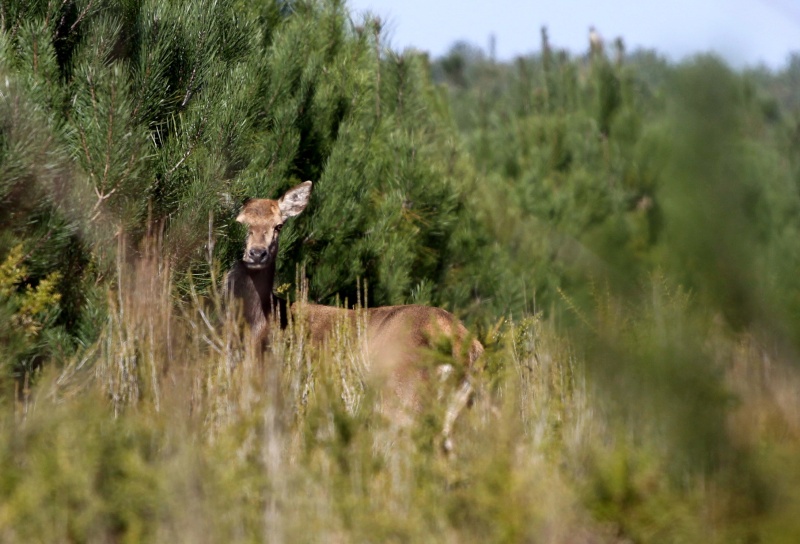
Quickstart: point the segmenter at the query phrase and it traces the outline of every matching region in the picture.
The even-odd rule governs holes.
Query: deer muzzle
[[[249,268],[264,268],[268,263],[270,254],[268,248],[264,247],[251,247],[246,252],[243,261]]]

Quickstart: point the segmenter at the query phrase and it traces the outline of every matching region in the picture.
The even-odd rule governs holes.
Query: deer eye
[[[275,226],[274,229],[276,232],[280,232],[283,226],[283,224],[279,224]]]

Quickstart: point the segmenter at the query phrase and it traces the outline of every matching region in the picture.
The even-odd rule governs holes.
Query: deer
[[[300,214],[309,203],[313,182],[306,181],[293,187],[277,200],[258,198],[246,200],[236,220],[248,227],[244,253],[227,274],[226,289],[231,301],[240,303],[243,319],[250,328],[251,338],[261,346],[266,346],[273,326],[286,327],[290,318],[306,319],[309,339],[312,345],[323,346],[330,337],[337,322],[348,321],[354,324],[361,318],[365,324],[366,353],[370,374],[378,377],[383,389],[400,409],[392,411],[398,420],[411,421],[418,408],[422,389],[432,378],[430,368],[422,364],[427,354],[444,340],[449,342],[453,362],[458,368],[448,363],[436,366],[435,375],[442,381],[455,370],[461,370],[456,374],[465,378],[448,400],[441,432],[441,446],[448,455],[453,449],[451,434],[455,421],[472,396],[473,388],[470,379],[475,369],[476,361],[484,351],[482,344],[470,334],[458,318],[442,308],[420,305],[395,305],[354,310],[310,303],[296,302],[290,306],[273,292],[280,231],[287,220]]]

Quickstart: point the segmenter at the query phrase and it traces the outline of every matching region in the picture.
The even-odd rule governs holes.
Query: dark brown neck
[[[274,310],[273,292],[275,272],[275,262],[268,264],[264,269],[256,269],[246,268],[248,276],[259,299],[263,313],[267,317],[271,316]]]
[[[267,329],[277,313],[282,329],[287,325],[286,302],[273,294],[275,271],[275,262],[271,263],[261,269],[251,269],[242,261],[237,261],[229,273],[228,278],[228,292],[237,298],[242,300],[245,319],[252,328],[258,329],[257,334],[262,335],[262,329]]]

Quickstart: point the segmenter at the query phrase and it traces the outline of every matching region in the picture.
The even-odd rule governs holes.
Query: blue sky
[[[790,52],[800,52],[800,0],[639,0],[398,0],[347,0],[357,22],[367,10],[385,20],[390,47],[401,50],[410,46],[429,51],[435,56],[444,54],[456,40],[465,40],[488,50],[489,36],[495,35],[497,58],[504,59],[539,50],[539,28],[547,25],[552,45],[578,53],[588,49],[588,29],[593,24],[608,43],[620,35],[630,50],[640,47],[654,48],[674,61],[699,52],[715,51],[736,68],[764,63],[773,68],[783,67]]]

